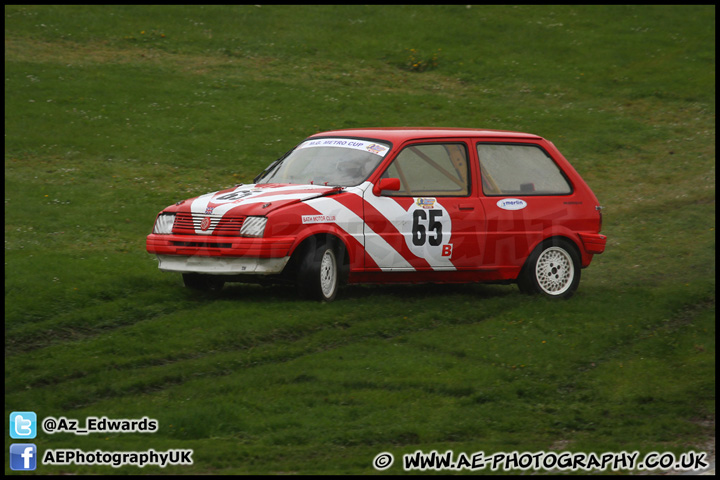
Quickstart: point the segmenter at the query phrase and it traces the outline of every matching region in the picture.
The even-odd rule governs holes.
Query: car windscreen
[[[390,149],[388,145],[374,141],[361,139],[337,138],[308,139],[298,146],[284,158],[269,167],[266,172],[256,179],[256,183],[312,184],[317,185],[348,186],[358,185],[367,179]]]

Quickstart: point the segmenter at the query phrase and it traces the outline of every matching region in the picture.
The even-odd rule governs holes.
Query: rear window
[[[570,194],[572,190],[571,186],[559,168],[543,149],[533,145],[482,144],[478,144],[477,148],[481,169],[483,193],[487,195],[511,195],[515,196],[530,195],[559,195]]]

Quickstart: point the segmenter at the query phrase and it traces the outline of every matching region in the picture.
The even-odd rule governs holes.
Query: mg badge
[[[201,223],[201,230],[203,231],[207,231],[211,224],[211,217],[204,217]]]

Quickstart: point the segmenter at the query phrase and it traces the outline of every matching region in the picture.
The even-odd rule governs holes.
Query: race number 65
[[[438,246],[442,244],[442,225],[439,219],[443,214],[442,210],[431,209],[433,210],[416,209],[413,213],[412,242],[416,246],[423,246],[427,242],[431,246]]]

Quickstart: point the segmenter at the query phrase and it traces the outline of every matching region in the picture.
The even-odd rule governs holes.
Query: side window
[[[467,150],[464,144],[449,144],[423,144],[407,146],[403,149],[384,173],[382,178],[399,178],[401,185],[399,191],[386,191],[382,194],[389,196],[468,196],[470,192],[469,186],[470,182]]]
[[[478,144],[477,147],[481,171],[483,193],[487,195],[556,195],[569,194],[573,191],[567,180],[553,160],[539,147],[531,145]]]

